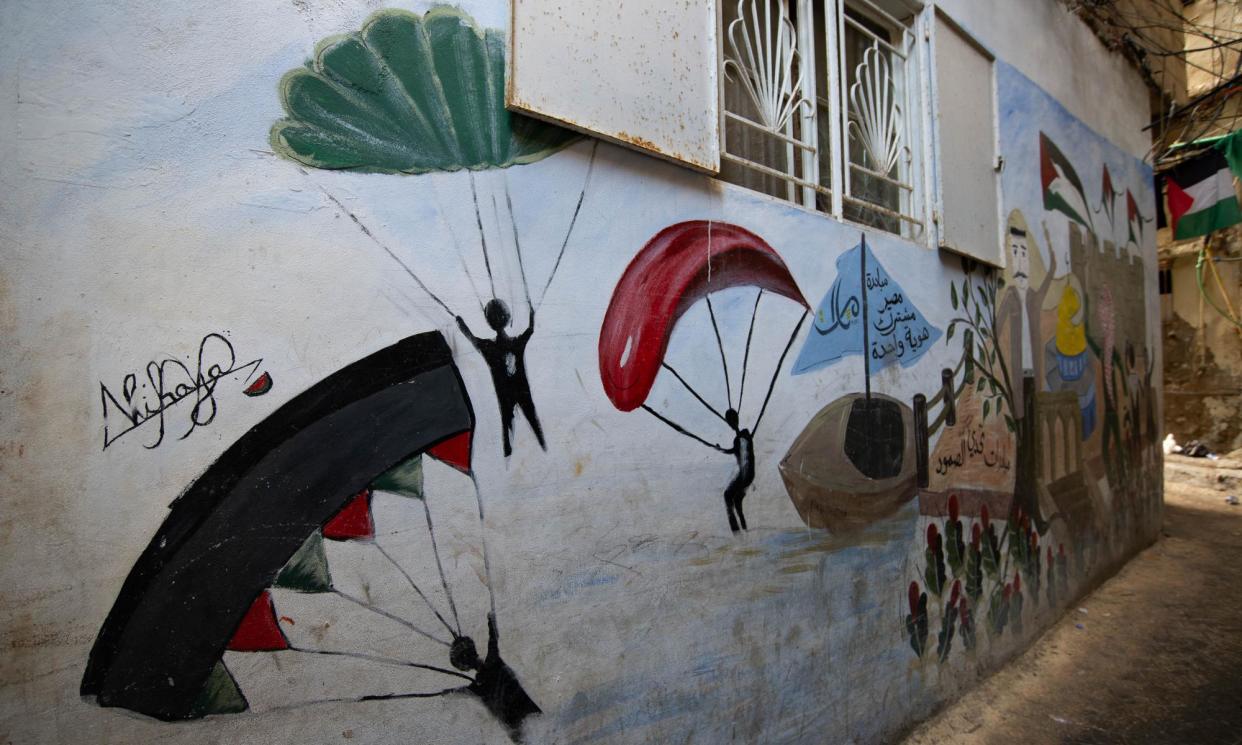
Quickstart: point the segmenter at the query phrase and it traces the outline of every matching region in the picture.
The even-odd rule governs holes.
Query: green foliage
[[[974,601],[969,601],[962,599],[959,609],[961,637],[964,645],[967,650],[974,650],[977,643],[977,636],[974,618]]]
[[[963,267],[967,276],[962,280],[960,293],[956,282],[950,282],[950,299],[953,309],[961,313],[950,320],[946,334],[946,342],[952,340],[959,325],[966,327],[962,354],[977,376],[976,394],[985,394],[982,417],[985,422],[991,415],[1003,415],[1011,432],[1016,430],[1009,412],[1013,412],[1013,396],[1010,390],[1006,362],[996,345],[996,303],[997,291],[1003,284],[994,270],[987,270],[977,277],[974,272],[976,264],[963,262]]]
[[[948,563],[953,572],[954,577],[960,577],[963,571],[965,558],[965,548],[962,536],[962,525],[960,520],[948,520],[945,525]]]
[[[983,594],[983,564],[982,553],[980,549],[973,546],[968,551],[966,566],[966,594],[976,605]]]
[[[413,174],[464,169],[477,170],[534,162],[550,154],[576,138],[570,131],[511,113],[504,108],[504,35],[496,29],[480,30],[470,16],[454,8],[437,6],[422,16],[402,10],[383,10],[372,15],[358,32],[324,39],[307,65],[288,72],[279,83],[279,94],[287,117],[273,124],[269,140],[276,153],[314,168]]]
[[[996,579],[1000,572],[1000,567],[1002,559],[1001,555],[1000,542],[997,536],[995,526],[990,524],[983,532],[983,542],[981,548],[984,569],[991,578]]]
[[[939,661],[943,663],[947,660],[950,653],[958,616],[956,603],[950,602],[946,607],[943,617],[941,630],[938,635],[938,644],[937,649]]]
[[[928,626],[928,617],[927,608],[928,598],[926,592],[919,592],[917,582],[910,585],[909,597],[911,612],[905,616],[905,624],[911,647],[918,657],[922,658],[927,648]]]
[[[991,633],[997,637],[1001,636],[1009,620],[1011,587],[997,584],[991,593],[988,617]]]

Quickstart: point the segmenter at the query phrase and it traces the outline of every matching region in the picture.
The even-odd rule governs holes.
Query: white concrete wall
[[[135,562],[170,515],[170,504],[249,430],[334,372],[414,333],[438,332],[447,340],[475,414],[473,482],[428,457],[425,483],[448,584],[466,634],[484,650],[488,607],[494,597],[504,659],[544,714],[524,721],[527,742],[884,741],[1030,642],[1107,565],[1154,535],[1159,498],[1155,441],[1135,431],[1127,474],[1109,470],[1102,358],[1091,357],[1099,421],[1085,443],[1085,518],[1052,522],[1038,537],[1042,550],[1066,549],[1065,583],[1054,598],[1024,578],[1027,603],[1003,630],[988,631],[988,597],[1001,597],[1017,569],[984,580],[985,597],[973,610],[979,645],[966,652],[961,631],[941,663],[935,646],[955,575],[929,597],[929,649],[916,656],[907,631],[908,586],[927,592],[927,527],[947,530],[947,495],[960,493],[966,541],[984,502],[1003,526],[1012,494],[1014,438],[971,387],[958,400],[960,423],[932,435],[932,485],[852,535],[805,524],[776,468],[818,410],[864,388],[860,355],[802,375],[790,375],[826,296],[842,275],[836,262],[861,241],[862,230],[610,145],[582,141],[534,163],[476,173],[382,174],[311,169],[274,154],[268,131],[284,114],[276,89],[282,75],[310,59],[320,39],[356,30],[379,5],[218,3],[209,9],[134,1],[110,4],[10,2],[0,7],[0,156],[3,346],[0,350],[0,732],[15,742],[507,742],[499,720],[469,693],[390,701],[335,700],[463,685],[460,677],[295,652],[222,652],[250,711],[169,724],[78,696],[90,649]],[[752,423],[773,370],[773,393],[755,441],[756,479],[745,502],[749,531],[730,532],[721,495],[736,469],[734,458],[697,444],[640,410],[621,412],[607,398],[599,371],[599,334],[614,287],[634,256],[659,231],[688,219],[738,225],[762,237],[782,259],[815,315],[800,328],[783,367],[776,368],[802,308],[768,292],[755,323],[742,423]],[[961,19],[1015,67],[1000,102],[1027,101],[1032,119],[1001,137],[1013,202],[1026,213],[1042,262],[1050,260],[1038,224],[1069,225],[1041,205],[1031,132],[1046,131],[1076,166],[1090,195],[1098,194],[1102,163],[1151,210],[1137,126],[1147,119],[1139,82],[1048,1],[1003,0]],[[869,250],[938,336],[922,358],[874,373],[871,388],[903,402],[939,391],[941,371],[962,359],[959,293],[987,285],[983,274],[965,275],[958,259],[868,231]],[[214,331],[275,381],[268,394],[246,397],[247,374],[225,375],[214,389],[215,417],[194,427],[188,400],[168,409],[162,441],[155,418],[106,446],[101,386],[116,394],[127,375],[169,358],[196,365],[200,340]],[[378,244],[382,243],[478,332],[492,281],[526,328],[521,272],[527,272],[539,313],[525,361],[547,451],[519,413],[510,457],[502,455],[496,390],[486,364],[447,315]],[[292,644],[450,666],[444,648],[336,596],[274,591],[277,622]],[[327,542],[334,587],[443,634],[437,620],[368,542]],[[378,492],[372,505],[376,536],[443,610],[447,607],[419,502]],[[666,359],[719,408],[729,399],[705,302],[696,303],[677,322]],[[1080,267],[1094,316],[1142,330],[1156,308],[1155,288],[1098,302],[1099,288],[1132,256],[1154,274],[1147,235],[1123,253],[1089,255]],[[713,294],[736,398],[756,289],[743,281]],[[663,372],[647,402],[726,447],[731,433]],[[481,27],[505,28],[505,2],[462,3]],[[471,196],[473,185],[494,261],[488,281]],[[1063,34],[1075,65],[1038,64]],[[1040,350],[1058,332],[1056,308],[1039,316]],[[585,182],[582,210],[558,270],[556,258]],[[524,252],[521,268],[509,233],[506,184]],[[980,438],[1011,467],[981,465]],[[1044,483],[1043,514],[1060,507]]]
[[[1097,132],[1136,157],[1145,159],[1151,146],[1150,134],[1141,130],[1151,121],[1148,90],[1132,66],[1121,55],[1109,53],[1090,28],[1065,10],[1065,6],[1057,0],[937,0],[936,5],[969,31],[1000,58],[1011,64],[1059,101],[1075,116]]]

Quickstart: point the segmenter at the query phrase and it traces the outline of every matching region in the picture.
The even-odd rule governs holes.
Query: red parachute
[[[605,391],[617,410],[632,411],[644,403],[658,374],[673,328],[683,313],[709,293],[741,286],[750,286],[773,292],[800,304],[809,311],[809,306],[780,256],[760,236],[734,224],[696,219],[669,226],[654,236],[632,260],[616,286],[602,326],[599,343],[599,367]]]

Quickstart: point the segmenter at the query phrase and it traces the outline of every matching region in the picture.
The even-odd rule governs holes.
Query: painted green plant
[[[952,648],[952,644],[959,615],[959,602],[965,602],[961,595],[961,585],[960,580],[955,580],[952,586],[949,599],[942,615],[942,623],[938,638],[937,650],[938,660],[942,663],[947,661]]]
[[[1004,289],[1004,281],[995,271],[984,268],[976,275],[977,264],[964,258],[962,264],[964,276],[960,286],[950,281],[950,300],[953,310],[960,314],[950,320],[946,336],[946,343],[950,342],[960,327],[964,334],[963,354],[970,373],[966,377],[975,379],[976,393],[983,397],[982,419],[986,422],[990,415],[1002,415],[1009,432],[1015,432],[1014,405],[1015,397],[1010,385],[1010,376],[1005,357],[997,342],[997,294]]]
[[[910,611],[905,617],[905,626],[910,645],[916,655],[921,658],[927,649],[928,629],[928,597],[926,592],[922,592],[917,582],[911,582],[908,591],[908,603]]]
[[[478,170],[530,163],[552,154],[576,138],[570,131],[509,112],[504,106],[504,36],[498,29],[480,30],[470,16],[455,8],[436,7],[421,16],[403,10],[383,10],[372,15],[356,33],[327,38],[318,45],[313,60],[285,75],[278,86],[286,117],[273,124],[269,140],[276,153],[311,167],[386,173],[420,174],[435,171]]]

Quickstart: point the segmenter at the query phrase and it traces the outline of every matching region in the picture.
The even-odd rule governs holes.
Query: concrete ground
[[[1050,743],[1095,744],[1242,744],[1242,507],[1226,504],[1228,494],[1242,496],[1242,462],[1170,457],[1165,461],[1166,520],[1160,541],[1133,559],[1121,572],[1083,600],[1021,656],[907,737],[905,745]]]

